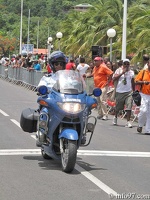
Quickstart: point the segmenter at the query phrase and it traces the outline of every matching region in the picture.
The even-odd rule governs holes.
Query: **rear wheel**
[[[73,171],[76,161],[77,151],[77,141],[67,140],[69,139],[63,139],[63,152],[61,153],[61,157],[62,169],[63,171],[69,173]]]

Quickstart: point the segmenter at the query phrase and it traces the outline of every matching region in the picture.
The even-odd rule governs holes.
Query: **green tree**
[[[142,55],[149,52],[150,54],[150,40],[149,42],[150,34],[150,1],[148,0],[142,1],[144,0],[140,0],[133,4],[132,7],[130,7],[128,16],[130,29],[129,30],[127,45],[128,49],[130,52],[134,52],[134,56],[133,61],[142,60]]]
[[[23,8],[23,30],[22,39],[23,43],[27,43],[28,25],[28,20],[29,8],[30,10],[30,43],[36,47],[37,43],[38,20],[39,22],[39,48],[46,48],[46,45],[48,36],[53,36],[54,49],[58,49],[58,41],[55,34],[60,30],[63,34],[63,38],[60,40],[61,44],[61,49],[67,54],[89,56],[91,59],[91,46],[96,45],[109,46],[109,39],[106,33],[109,28],[114,28],[117,34],[113,40],[113,55],[119,58],[121,57],[122,43],[122,34],[123,4],[124,0],[87,0],[85,1],[93,6],[86,12],[77,12],[71,8],[74,6],[83,3],[83,0],[41,0],[35,1],[23,0],[24,3]],[[127,36],[127,55],[132,53],[134,56],[133,61],[135,62],[142,58],[142,53],[150,53],[149,45],[150,27],[150,0],[128,0]],[[21,4],[21,0],[0,0],[0,10],[1,8],[0,17],[1,35],[10,38],[15,38],[17,45],[20,35],[20,26]]]
[[[71,52],[76,52],[76,54],[82,54],[87,55],[90,53],[90,49],[92,45],[100,45],[105,46],[110,43],[106,33],[109,28],[113,28],[116,30],[117,34],[115,38],[113,38],[114,43],[113,46],[113,54],[117,57],[121,58],[122,42],[123,10],[123,6],[122,1],[118,0],[111,1],[99,0],[99,3],[85,13],[69,13],[68,17],[66,21],[62,23],[62,29],[65,36],[63,38],[64,50]],[[135,55],[133,61],[138,61],[141,57],[143,50],[148,53],[150,52],[149,47],[149,42],[147,42],[149,37],[150,17],[150,4],[148,0],[139,0],[138,2],[132,1],[128,8],[127,31],[127,55],[133,54]]]
[[[86,55],[90,53],[91,46],[94,45],[106,46],[109,42],[108,43],[107,30],[110,28],[115,28],[116,30],[117,31],[121,33],[120,25],[122,24],[122,4],[120,0],[114,0],[113,2],[111,1],[100,0],[99,3],[85,13],[81,13],[75,12],[68,15],[67,21],[65,21],[62,25],[62,27],[65,27],[63,31],[65,36],[63,38],[64,43],[65,41],[65,46],[66,50],[70,49],[71,52],[77,52],[77,54],[82,54]],[[116,39],[119,43],[119,40],[116,36],[115,41]],[[114,6],[114,9],[111,8]]]

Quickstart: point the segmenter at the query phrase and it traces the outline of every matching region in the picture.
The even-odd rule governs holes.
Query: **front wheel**
[[[76,161],[77,151],[77,141],[70,140],[66,139],[63,139],[63,152],[61,153],[61,157],[62,169],[63,171],[69,173],[73,171]]]

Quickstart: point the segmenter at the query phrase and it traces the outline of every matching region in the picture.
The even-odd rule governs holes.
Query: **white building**
[[[73,7],[74,10],[82,12],[86,12],[88,8],[94,7],[93,6],[87,3],[82,3],[84,4],[80,4]]]

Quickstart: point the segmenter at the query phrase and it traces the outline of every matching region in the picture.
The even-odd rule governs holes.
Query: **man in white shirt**
[[[124,108],[125,108],[127,115],[127,122],[126,127],[131,128],[132,128],[132,126],[130,122],[131,113],[133,100],[132,97],[132,93],[135,89],[134,76],[134,70],[133,72],[130,68],[130,60],[128,59],[124,59],[123,62],[123,66],[119,67],[115,72],[113,76],[113,80],[116,81],[118,81],[116,88],[116,102],[115,115],[113,120],[113,124],[116,125],[117,125],[117,117],[120,110],[124,110]]]
[[[80,62],[77,66],[77,71],[79,71],[80,75],[84,77],[85,79],[86,76],[86,72],[88,68],[89,70],[90,66],[89,65],[85,63],[85,58],[81,57],[80,58]]]

